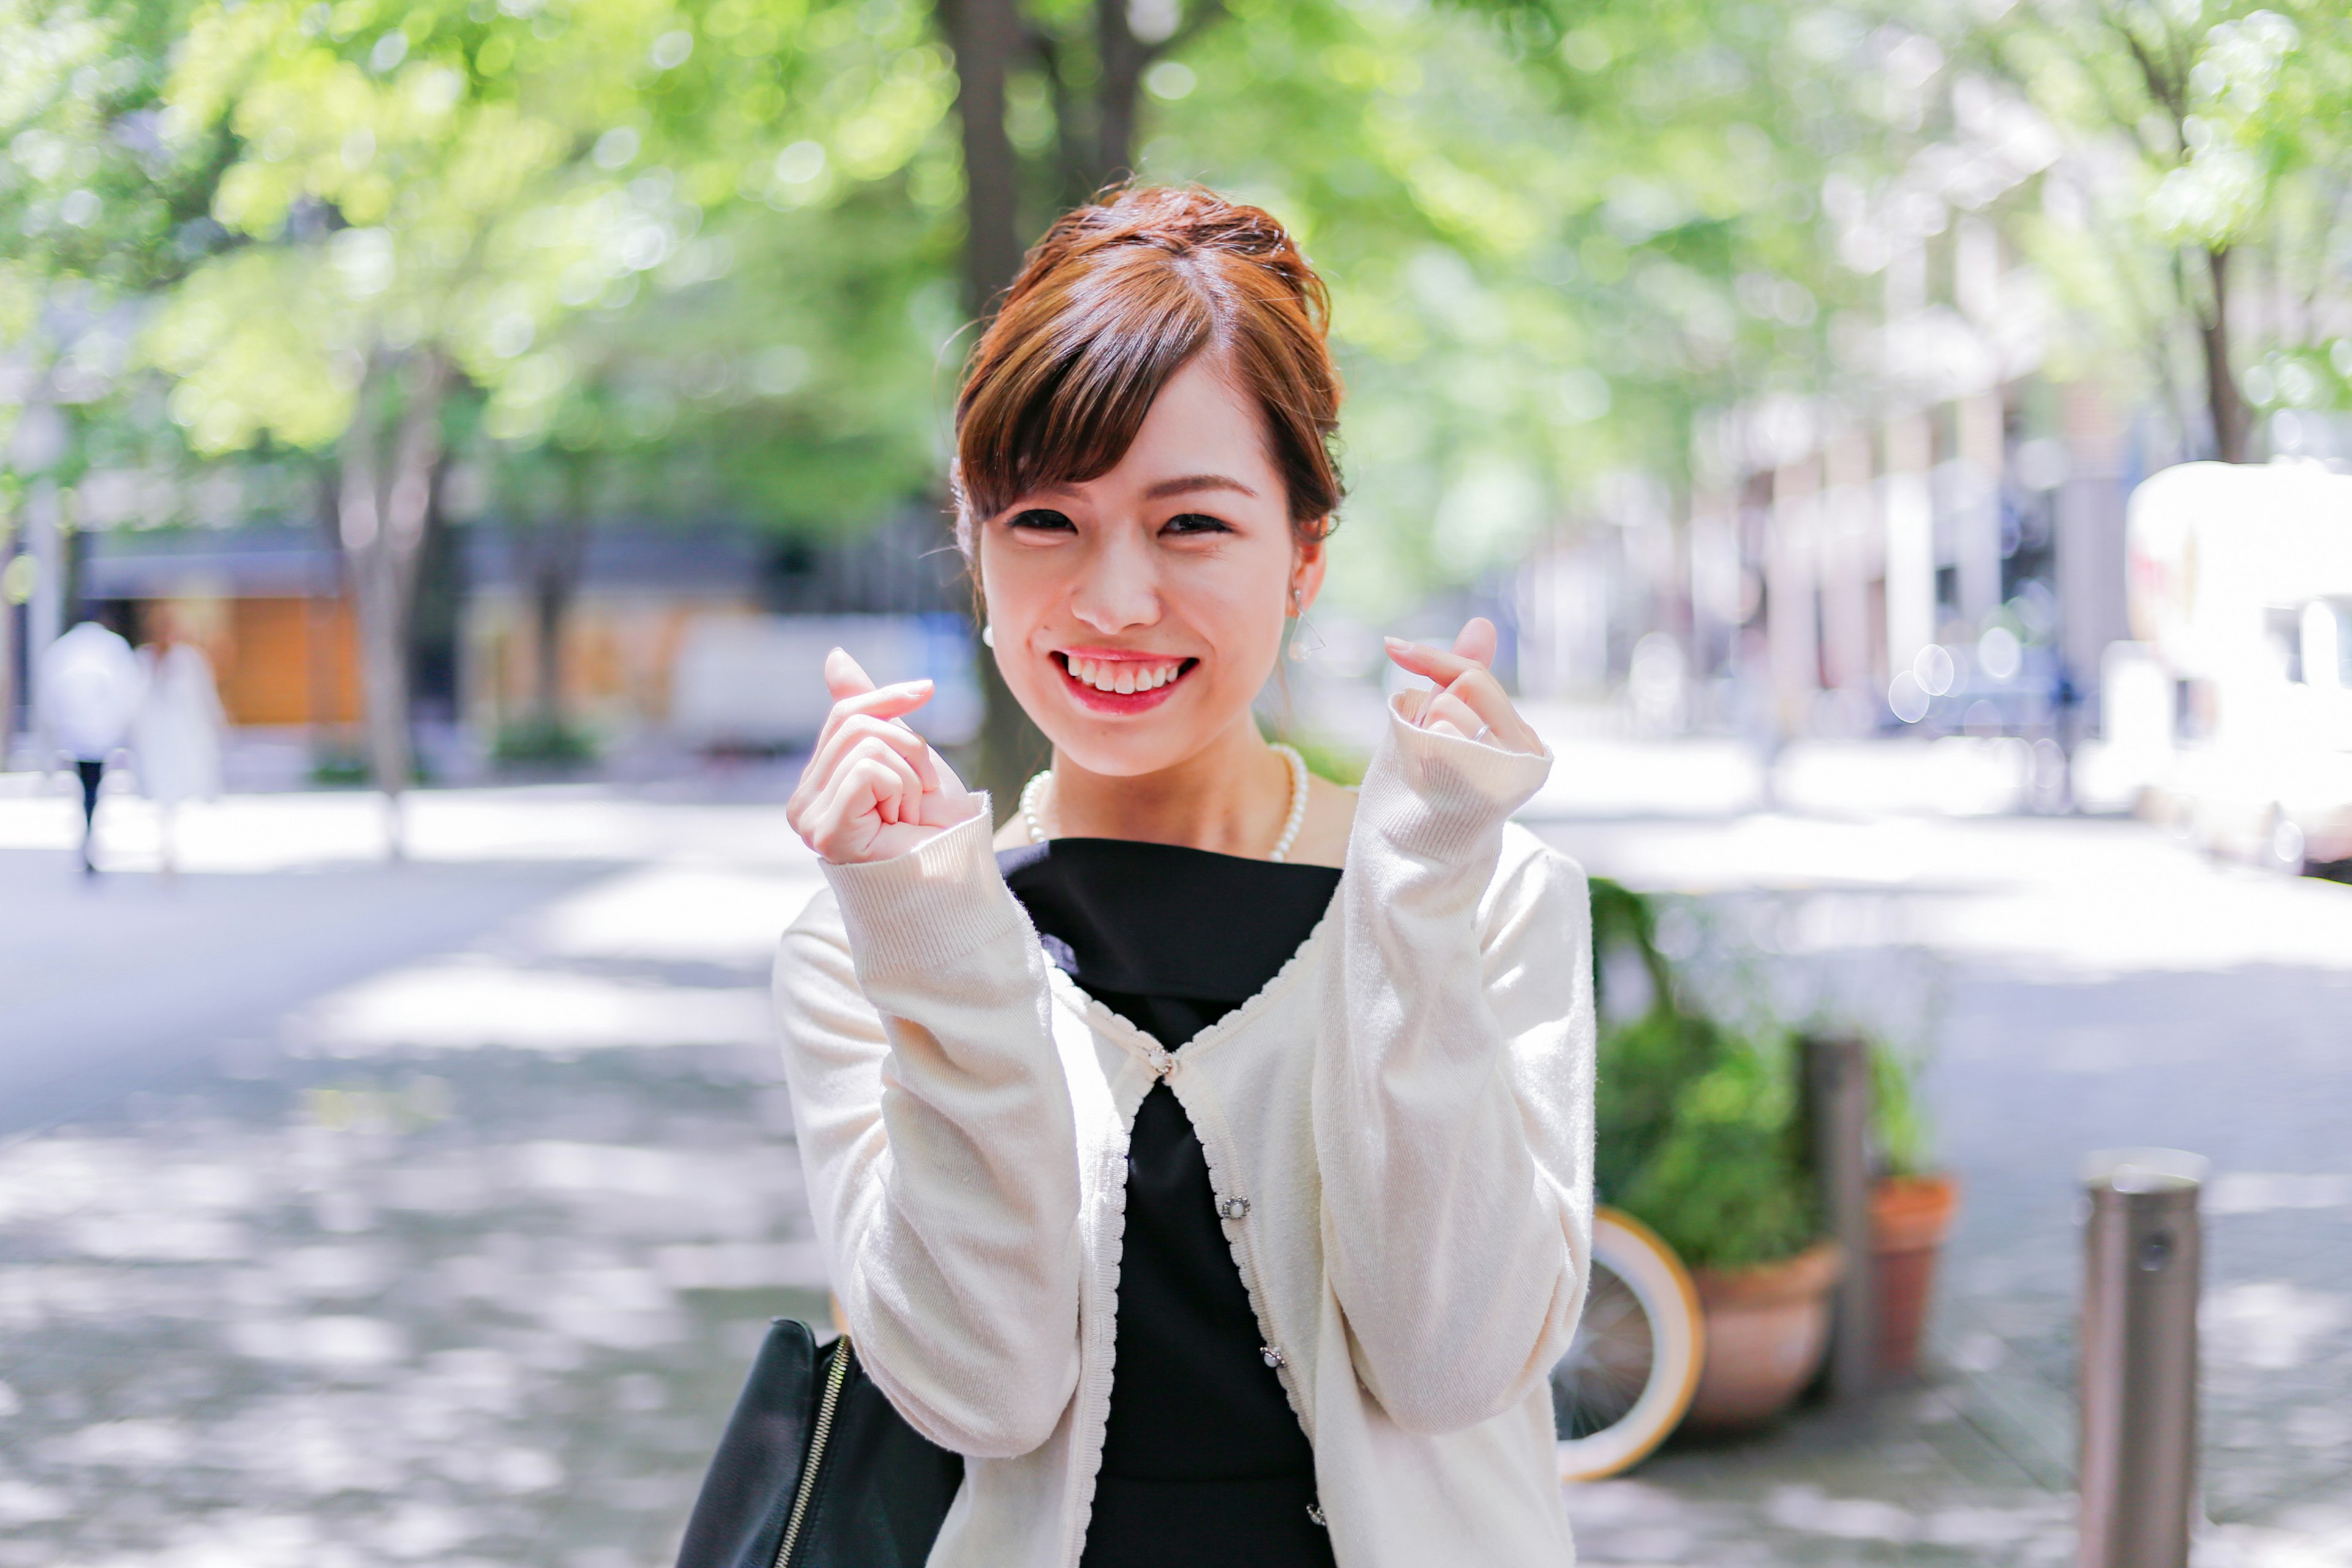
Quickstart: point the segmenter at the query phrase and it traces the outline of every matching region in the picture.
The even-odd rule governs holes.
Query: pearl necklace
[[[1267,858],[1272,862],[1285,862],[1302,828],[1309,798],[1308,769],[1298,750],[1286,743],[1273,742],[1270,748],[1283,757],[1289,770],[1291,784],[1288,812],[1282,832]],[[1044,812],[1054,774],[1050,769],[1036,773],[1024,787],[1020,800],[1021,813],[1032,844],[1044,844],[1049,837],[1044,824]]]

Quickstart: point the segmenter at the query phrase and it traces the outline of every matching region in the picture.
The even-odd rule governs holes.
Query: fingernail
[[[1408,647],[1413,646],[1406,639],[1391,636],[1383,637],[1384,643],[1391,648]]]

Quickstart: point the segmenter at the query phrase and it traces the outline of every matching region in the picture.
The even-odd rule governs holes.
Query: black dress
[[[1334,1568],[1328,1535],[1308,1512],[1316,1500],[1312,1449],[1260,1347],[1264,1341],[1220,1224],[1201,1142],[1179,1101],[1163,1082],[1141,1101],[1130,1143],[1114,1376],[1106,1438],[1081,1568]],[[1245,859],[1179,847],[1116,840],[1064,838],[999,854],[1008,884],[1036,926],[1050,957],[1087,993],[1174,1051],[1264,988],[1321,920],[1340,879],[1338,869]]]

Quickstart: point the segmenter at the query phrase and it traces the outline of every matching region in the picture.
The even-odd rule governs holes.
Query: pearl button
[[[1265,1365],[1275,1370],[1285,1366],[1286,1359],[1283,1352],[1277,1347],[1271,1345],[1261,1346],[1261,1356]]]
[[[1251,1208],[1250,1201],[1245,1197],[1235,1196],[1225,1199],[1219,1205],[1219,1212],[1224,1219],[1235,1221],[1244,1219],[1249,1215]]]

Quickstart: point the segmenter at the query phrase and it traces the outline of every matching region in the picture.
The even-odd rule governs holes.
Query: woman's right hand
[[[836,647],[827,657],[824,673],[835,703],[787,808],[788,821],[807,845],[827,862],[845,865],[889,859],[974,816],[981,805],[923,738],[897,720],[930,700],[933,682],[920,679],[877,689],[847,652]]]

